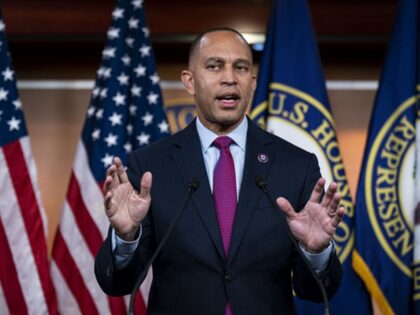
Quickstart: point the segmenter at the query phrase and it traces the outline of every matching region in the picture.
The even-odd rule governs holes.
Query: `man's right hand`
[[[150,192],[152,183],[152,174],[149,172],[144,173],[141,179],[140,188],[140,193],[136,192],[129,181],[125,170],[120,159],[117,156],[107,171],[107,175],[103,186],[105,211],[110,223],[119,237],[126,241],[132,241],[141,222],[146,216],[150,206],[151,200]]]

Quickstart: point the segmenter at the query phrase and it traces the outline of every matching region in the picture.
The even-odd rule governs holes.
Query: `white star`
[[[139,145],[141,146],[149,143],[150,135],[147,134],[143,132],[138,136],[137,137],[138,142],[139,140]]]
[[[104,168],[106,168],[113,164],[112,163],[114,158],[114,156],[110,155],[107,153],[106,152],[105,158],[104,156],[101,160],[104,164]]]
[[[99,129],[95,129],[92,133],[91,135],[93,140],[95,141],[96,140],[100,139],[100,134],[101,130]]]
[[[21,122],[21,120],[16,119],[14,116],[11,118],[12,119],[6,122],[9,124],[9,131],[15,130],[19,130],[19,125]]]
[[[157,73],[156,72],[151,76],[149,77],[152,82],[153,85],[157,84],[157,82],[158,84],[160,79]]]
[[[7,96],[9,92],[8,91],[3,89],[4,88],[0,88],[0,101],[5,100],[3,101],[7,101]]]
[[[158,124],[158,126],[160,130],[161,133],[168,133],[169,131],[169,127],[168,123],[164,120],[162,122]]]
[[[134,84],[131,89],[131,92],[133,96],[135,96],[140,97],[141,95],[142,88]]]
[[[112,27],[108,30],[107,34],[108,38],[113,39],[115,39],[119,37],[119,35],[120,29],[116,28],[112,28]]]
[[[137,29],[138,27],[139,20],[137,19],[133,19],[135,18],[131,17],[128,22],[129,28],[132,29]]]
[[[3,113],[4,112],[0,110],[0,122],[1,120],[1,116]]]
[[[117,143],[117,140],[118,136],[111,133],[109,133],[107,137],[104,140],[107,144],[108,147],[115,145],[116,147]]]
[[[150,53],[151,47],[143,44],[141,48],[139,50],[141,54],[142,57],[145,57],[150,55]]]
[[[123,63],[125,66],[129,66],[131,61],[131,59],[126,53],[121,59]]]
[[[104,68],[103,67],[99,67],[99,69],[97,71],[97,75],[98,77],[102,77],[104,70]]]
[[[142,115],[142,121],[143,119],[144,126],[148,126],[148,125],[152,124],[154,116],[148,112],[147,111],[143,117]]]
[[[125,98],[126,96],[117,92],[117,95],[113,97],[113,99],[116,104],[116,106],[123,105],[125,105]]]
[[[117,114],[115,111],[108,119],[111,121],[112,125],[113,126],[117,125],[121,125],[122,114],[121,116],[121,114]]]
[[[134,8],[137,9],[141,8],[142,6],[143,0],[134,0],[131,2]]]
[[[115,8],[113,12],[112,13],[113,18],[117,20],[118,19],[123,18],[124,9],[119,8]]]
[[[128,141],[125,145],[124,143],[124,146],[123,146],[127,154],[128,153],[132,151],[132,146]]]
[[[87,113],[88,117],[89,117],[93,116],[95,111],[95,107],[94,106],[90,106],[87,111]]]
[[[142,66],[144,65],[139,64],[134,70],[135,73],[136,71],[136,76],[139,77],[144,76],[146,73],[146,67]]]
[[[92,95],[95,99],[99,94],[100,92],[100,88],[99,87],[95,87],[92,91]]]
[[[153,104],[157,104],[157,100],[159,96],[159,95],[152,92],[151,91],[147,97],[149,104],[149,105]]]
[[[117,78],[118,82],[119,80],[120,85],[128,85],[128,82],[129,78],[126,74],[122,72]]]
[[[129,46],[131,48],[132,48],[134,43],[134,39],[130,37],[127,37],[125,41],[128,47]]]
[[[150,33],[149,29],[147,27],[143,27],[142,30],[144,34],[145,37],[149,37]]]
[[[22,101],[21,103],[20,99],[16,99],[16,100],[12,102],[15,107],[16,111],[17,110],[21,109],[22,105]]]
[[[104,79],[105,78],[109,78],[111,77],[111,73],[112,69],[110,68],[105,68],[105,70],[103,74]]]
[[[112,68],[111,70],[111,68],[101,67],[100,67],[97,72],[98,77],[109,78],[111,75]]]
[[[133,126],[130,124],[129,123],[126,127],[128,135],[131,135],[133,132]]]
[[[9,67],[5,69],[2,73],[3,77],[4,77],[4,81],[8,81],[8,80],[12,81],[13,79],[14,71],[12,71]]]
[[[115,54],[116,48],[111,47],[107,47],[103,49],[102,55],[104,59],[107,59],[115,57]]]
[[[5,25],[3,21],[3,20],[0,19],[0,31],[4,31],[5,27]]]
[[[129,108],[130,115],[135,116],[136,114],[137,106],[133,105],[132,104]]]
[[[95,115],[98,120],[103,118],[103,114],[104,110],[103,109],[99,109],[96,113],[96,115]]]
[[[100,98],[103,99],[107,97],[107,88],[103,88],[100,92]]]

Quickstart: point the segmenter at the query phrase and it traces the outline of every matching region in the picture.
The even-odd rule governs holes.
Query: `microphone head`
[[[255,178],[255,182],[257,186],[261,189],[266,189],[268,184],[266,179],[260,175],[256,175]]]
[[[194,177],[190,179],[188,190],[190,192],[196,191],[200,185],[200,179],[198,177]]]

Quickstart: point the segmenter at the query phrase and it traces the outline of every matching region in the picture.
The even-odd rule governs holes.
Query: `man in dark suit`
[[[344,214],[336,184],[332,183],[323,195],[325,180],[321,178],[317,161],[315,156],[259,128],[245,116],[257,81],[252,70],[252,54],[246,40],[236,30],[223,28],[206,31],[193,42],[189,58],[189,69],[182,72],[181,78],[188,92],[195,97],[198,116],[187,128],[172,136],[135,152],[129,156],[127,173],[118,157],[109,169],[104,187],[106,212],[112,227],[96,258],[95,271],[99,284],[106,293],[112,295],[130,294],[139,275],[185,200],[189,180],[196,176],[201,183],[165,246],[153,265],[153,277],[148,306],[148,314],[195,314],[199,315],[294,314],[292,288],[299,297],[315,301],[322,301],[322,296],[313,277],[294,247],[281,222],[280,212],[273,209],[268,198],[255,183],[256,177],[265,178],[271,193],[287,218],[288,225],[325,287],[329,298],[335,293],[340,281],[342,270],[334,248],[332,237]]]

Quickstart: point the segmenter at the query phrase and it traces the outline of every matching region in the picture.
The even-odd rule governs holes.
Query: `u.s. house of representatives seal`
[[[331,115],[328,109],[320,102],[308,94],[292,87],[278,83],[270,83],[268,100],[261,103],[252,110],[251,116],[260,126],[290,142],[317,155],[322,175],[328,183],[335,181],[338,186],[338,191],[342,197],[341,205],[346,209],[346,215],[336,231],[334,238],[336,242],[336,247],[340,260],[344,262],[351,252],[354,240],[353,222],[354,208],[348,185]]]
[[[382,248],[394,264],[408,277],[412,277],[413,225],[415,205],[415,144],[416,130],[415,126],[416,102],[417,98],[413,96],[406,100],[395,109],[382,127],[374,140],[367,160],[365,182],[365,192],[368,215],[371,225]]]

